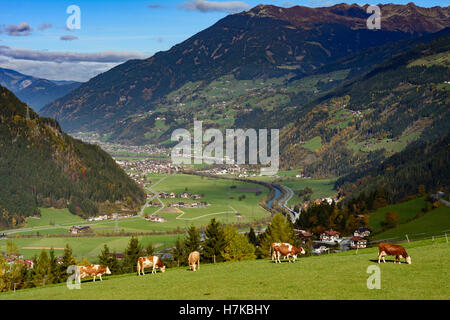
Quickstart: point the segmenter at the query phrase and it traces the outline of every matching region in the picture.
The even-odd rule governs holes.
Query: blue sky
[[[327,6],[343,1],[315,0],[274,0],[270,1],[252,0],[233,1],[215,0],[172,0],[168,1],[158,0],[109,0],[105,1],[83,0],[6,1],[0,0],[0,67],[10,68],[34,76],[58,80],[74,80],[85,81],[99,73],[105,71],[118,64],[131,58],[146,58],[159,51],[166,50],[213,24],[230,13],[244,10],[262,3],[288,7],[295,5],[302,5],[314,7]],[[75,4],[81,9],[81,30],[66,30],[66,21],[70,14],[66,13],[67,7]],[[416,5],[427,7],[449,5],[450,0],[415,0]],[[411,1],[400,1],[392,0],[381,3],[405,4]]]

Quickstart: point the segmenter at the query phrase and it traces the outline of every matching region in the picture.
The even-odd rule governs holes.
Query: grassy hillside
[[[432,211],[417,219],[405,224],[402,224],[395,228],[376,235],[375,238],[380,239],[406,240],[406,234],[410,240],[415,240],[427,237],[428,238],[432,236],[448,234],[450,237],[450,208],[443,206]]]
[[[109,276],[102,282],[82,282],[82,290],[68,290],[65,284],[1,294],[0,299],[47,299],[51,300],[66,299],[111,299],[115,300],[134,299],[172,299],[176,300],[193,299],[205,300],[264,299],[416,299],[450,299],[450,276],[447,271],[447,260],[442,258],[450,256],[450,245],[444,242],[433,244],[426,242],[404,244],[412,259],[412,264],[393,264],[391,259],[387,259],[387,263],[379,265],[381,270],[381,290],[369,290],[366,285],[369,274],[366,273],[368,266],[376,264],[377,249],[373,248],[364,250],[322,256],[302,258],[294,264],[290,263],[275,264],[268,260],[262,260],[202,265],[198,272],[188,271],[186,267],[169,269],[163,274],[152,275],[148,274],[140,278],[135,275]],[[290,281],[279,281],[281,275]]]
[[[41,214],[40,218],[31,217],[27,218],[26,223],[26,227],[34,227],[54,225],[69,224],[78,224],[84,221],[83,219],[70,213],[68,209],[41,208],[40,209]]]
[[[413,218],[418,214],[422,213],[421,209],[425,207],[425,198],[418,198],[412,200],[392,205],[377,209],[377,210],[369,215],[369,227],[376,233],[381,231],[382,229],[381,223],[385,220],[385,213],[389,212],[393,212],[397,214],[399,218],[399,223],[405,223],[408,219]]]

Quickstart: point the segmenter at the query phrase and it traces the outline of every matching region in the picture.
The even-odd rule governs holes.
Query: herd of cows
[[[305,250],[302,248],[298,248],[288,243],[272,243],[270,248],[272,261],[276,263],[281,263],[280,257],[283,257],[290,262],[295,262],[297,258],[298,254],[306,254]],[[379,244],[378,259],[378,264],[382,258],[385,264],[385,256],[395,256],[394,263],[398,262],[401,263],[400,259],[405,259],[407,264],[411,264],[411,257],[407,254],[405,248],[400,245],[381,243]],[[77,272],[78,282],[81,282],[81,279],[89,277],[93,277],[94,283],[97,276],[102,282],[102,275],[111,273],[110,268],[98,265],[89,265],[87,266],[79,266]],[[137,262],[137,271],[138,275],[145,275],[144,268],[152,268],[152,274],[156,272],[158,268],[164,273],[166,268],[159,256],[149,256],[147,257],[140,257]],[[200,268],[200,254],[197,250],[189,254],[188,261],[191,270],[195,271]]]

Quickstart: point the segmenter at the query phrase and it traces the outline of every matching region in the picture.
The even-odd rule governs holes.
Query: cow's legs
[[[99,277],[102,282],[103,280],[102,279],[102,275],[99,276]]]
[[[94,274],[93,281],[94,283],[95,281],[96,276]]]

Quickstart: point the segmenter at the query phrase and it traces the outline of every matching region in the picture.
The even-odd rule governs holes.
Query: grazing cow
[[[140,257],[137,262],[137,269],[138,275],[140,275],[142,271],[142,274],[145,275],[144,270],[144,268],[148,268],[152,267],[152,274],[155,273],[156,275],[156,268],[160,268],[161,272],[165,273],[165,267],[161,260],[158,256],[149,256],[147,257]]]
[[[271,254],[272,262],[273,260],[276,264],[277,254],[277,250],[276,252],[277,247],[281,246],[281,243],[272,243],[271,246]]]
[[[200,253],[197,251],[195,251],[190,253],[188,259],[189,265],[194,272],[196,271],[196,266],[197,266],[199,270],[200,266]]]
[[[275,263],[281,263],[280,258],[280,256],[287,257],[289,262],[291,262],[290,258],[292,255],[293,259],[293,262],[295,262],[299,253],[301,254],[305,254],[306,253],[304,249],[302,248],[298,248],[288,243],[272,243],[271,247],[272,251],[272,259],[273,261],[275,257]]]
[[[403,246],[390,244],[382,243],[380,243],[379,246],[378,263],[380,263],[380,259],[383,258],[383,262],[385,263],[385,256],[396,256],[394,260],[394,264],[398,260],[399,264],[401,264],[400,259],[403,258],[405,259],[407,264],[411,264],[411,257],[407,254],[405,249]]]
[[[102,282],[102,275],[105,274],[109,275],[111,272],[109,268],[98,265],[88,265],[86,266],[81,266],[77,267],[78,269],[78,282],[81,282],[81,279],[88,277],[93,277],[93,282],[95,282],[96,277],[99,277]]]

